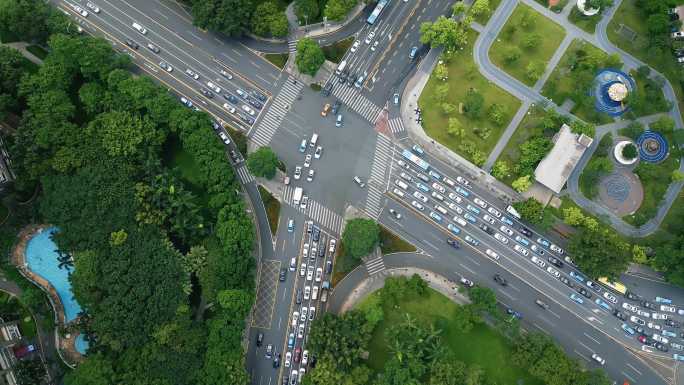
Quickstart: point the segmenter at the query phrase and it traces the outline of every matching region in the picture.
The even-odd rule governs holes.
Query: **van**
[[[313,148],[315,147],[318,139],[318,134],[314,133],[311,138],[309,144],[310,147]]]
[[[140,33],[146,36],[147,32],[146,28],[145,28],[136,22],[135,21],[132,25],[132,27],[138,31]]]
[[[337,68],[336,73],[338,76],[342,74],[346,68],[347,62],[346,60],[343,60],[339,65]]]
[[[408,185],[403,181],[399,179],[398,178],[395,182],[396,185],[404,190],[406,190],[408,189]]]
[[[336,120],[335,126],[337,127],[341,127],[343,124],[343,118],[342,114],[338,114]]]

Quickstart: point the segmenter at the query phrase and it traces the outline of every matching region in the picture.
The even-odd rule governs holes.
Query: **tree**
[[[457,307],[452,316],[451,320],[453,321],[454,325],[460,332],[465,333],[470,332],[476,323],[480,323],[481,319],[477,311],[474,306],[470,305],[462,305]]]
[[[295,0],[294,5],[295,13],[300,24],[308,24],[314,22],[318,17],[320,13],[319,3],[315,0]]]
[[[532,185],[531,177],[528,173],[528,175],[525,175],[518,178],[512,182],[512,187],[517,191],[521,193],[528,190]]]
[[[463,14],[467,11],[467,6],[462,2],[456,2],[452,7],[452,12],[454,16],[459,16]]]
[[[508,165],[505,161],[499,160],[497,160],[494,164],[492,168],[491,173],[494,177],[498,179],[502,179],[509,175],[510,170]]]
[[[682,171],[678,170],[673,170],[671,177],[672,182],[680,182],[684,181],[684,174]]]
[[[497,103],[493,103],[490,107],[488,111],[488,116],[490,120],[493,123],[500,126],[504,123],[506,114],[505,107],[501,104]]]
[[[672,133],[675,127],[675,124],[671,117],[664,116],[649,125],[651,130],[659,132],[665,134]]]
[[[626,268],[631,259],[631,252],[628,244],[622,240],[614,230],[607,228],[600,229],[598,228],[594,229],[582,228],[579,232],[572,237],[568,246],[568,250],[577,264],[585,272],[591,277],[607,277],[610,279],[616,279]]]
[[[428,385],[461,385],[465,384],[465,379],[466,365],[462,362],[457,360],[449,354],[445,357],[439,357],[434,361],[430,367],[430,373]]]
[[[64,378],[64,383],[67,385],[90,385],[113,384],[116,377],[110,361],[101,353],[97,353],[93,354],[89,354],[87,359],[76,367],[73,371],[68,372]]]
[[[242,36],[248,29],[252,19],[251,17],[255,9],[255,3],[251,0],[204,0],[200,1],[194,1],[191,10],[193,17],[193,22],[196,26],[214,31],[221,32],[233,36]]]
[[[532,12],[528,9],[524,9],[524,10],[521,15],[520,21],[520,25],[525,29],[530,29],[535,25],[536,19],[536,12]]]
[[[620,131],[621,134],[626,136],[633,140],[635,140],[643,133],[644,129],[644,128],[643,124],[638,121],[632,121],[629,125]]]
[[[485,15],[490,13],[490,11],[489,0],[475,0],[472,5],[470,9],[470,13],[473,17],[477,17],[481,15]]]
[[[442,111],[445,115],[449,115],[455,111],[456,111],[456,106],[450,103],[446,103],[446,102],[440,105],[442,109]]]
[[[420,27],[420,39],[421,43],[430,45],[436,47],[440,46],[445,48],[447,50],[453,50],[461,47],[465,45],[467,41],[467,35],[463,25],[452,19],[441,16],[433,23],[427,22],[422,23]]]
[[[233,289],[231,290],[223,290],[218,293],[217,300],[221,307],[224,309],[236,319],[242,319],[247,316],[254,302],[254,296],[250,293],[244,290]]]
[[[353,8],[358,4],[358,0],[330,0],[325,4],[324,14],[329,20],[338,21],[342,21]]]
[[[45,368],[40,359],[24,359],[18,361],[16,365],[14,365],[13,369],[16,376],[17,384],[20,385],[30,385],[42,383],[46,376]]]
[[[266,1],[258,5],[252,16],[251,25],[251,29],[256,35],[263,36],[268,36],[281,37],[286,35],[288,30],[287,18],[283,12],[279,10],[274,2],[270,1]]]
[[[587,123],[577,120],[570,122],[571,133],[572,132],[579,135],[583,134],[593,138],[595,135],[595,127],[592,123]]]
[[[247,161],[247,166],[251,173],[258,177],[264,177],[268,179],[272,179],[275,176],[277,167],[279,163],[277,156],[270,147],[260,147],[258,150],[248,156]]]
[[[526,49],[531,50],[538,47],[541,42],[542,38],[538,33],[527,33],[523,38],[522,44]]]
[[[448,119],[447,132],[450,135],[461,138],[465,135],[465,130],[458,118],[453,117]]]
[[[542,223],[543,217],[543,207],[540,202],[533,198],[529,198],[523,201],[514,203],[513,206],[521,216],[525,220],[529,222],[534,224],[538,224]]]
[[[534,173],[534,170],[539,162],[543,159],[553,146],[553,143],[545,137],[541,136],[535,136],[522,143],[520,147],[521,156],[514,168],[515,172],[520,175],[530,175]]]
[[[634,159],[637,157],[638,153],[635,145],[631,144],[628,144],[622,148],[622,152],[621,153],[624,158],[629,160]]]
[[[346,226],[342,235],[342,241],[344,245],[344,249],[347,254],[357,259],[358,259],[372,252],[379,241],[379,227],[376,222],[368,219],[362,219],[358,218],[348,221]]]
[[[511,47],[510,47],[505,51],[504,56],[504,60],[505,64],[509,65],[513,64],[519,60],[522,54],[521,50],[515,46]]]
[[[437,78],[444,81],[448,78],[448,71],[447,66],[443,63],[438,63],[433,72],[433,75]]]
[[[297,49],[295,61],[298,69],[303,73],[313,76],[317,73],[318,70],[325,61],[325,56],[320,46],[311,38],[301,38],[297,44]]]
[[[435,99],[439,102],[445,102],[447,99],[449,92],[449,84],[447,83],[441,83],[443,84],[438,84],[435,88]]]
[[[0,23],[9,33],[26,41],[32,42],[34,41],[45,42],[50,32],[47,27],[46,21],[50,13],[50,10],[47,4],[39,1],[31,0],[0,0]]]
[[[533,62],[528,63],[525,70],[526,72],[526,76],[529,80],[533,81],[537,81],[542,75],[544,73],[545,67],[544,63],[532,61]]]
[[[476,285],[468,291],[468,295],[474,306],[481,311],[487,312],[493,314],[497,309],[497,301],[495,293],[489,288]]]
[[[661,13],[659,14],[653,14],[648,16],[646,20],[647,29],[650,37],[652,38],[667,34],[669,30],[669,19],[666,13]]]
[[[484,98],[480,92],[473,88],[471,88],[467,91],[465,99],[464,104],[465,115],[471,118],[475,119],[481,116],[484,103]]]
[[[356,366],[361,359],[361,355],[367,348],[371,335],[371,330],[367,328],[364,314],[357,310],[351,310],[339,316],[331,313],[326,313],[319,317],[312,323],[308,338],[308,348],[315,356],[322,360],[331,362],[339,370],[346,371]]]

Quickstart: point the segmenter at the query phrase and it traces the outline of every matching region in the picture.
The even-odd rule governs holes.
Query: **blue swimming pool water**
[[[84,338],[84,334],[79,334],[76,339],[75,342],[75,347],[76,351],[83,355],[85,355],[89,347],[89,342]]]
[[[25,251],[27,264],[29,269],[49,282],[57,292],[64,307],[65,319],[67,323],[75,319],[78,314],[82,309],[74,297],[68,277],[69,273],[73,268],[67,267],[59,268],[57,246],[49,236],[58,230],[54,227],[45,229],[42,232],[35,235],[29,240]]]

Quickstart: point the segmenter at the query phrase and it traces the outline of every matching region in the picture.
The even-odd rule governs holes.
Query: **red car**
[[[641,335],[637,337],[638,341],[644,344],[648,343],[647,342],[647,337],[645,335]]]
[[[302,350],[301,347],[297,347],[294,352],[294,361],[295,363],[299,363],[301,359]]]

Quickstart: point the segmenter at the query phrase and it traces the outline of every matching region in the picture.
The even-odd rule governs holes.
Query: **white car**
[[[409,182],[412,182],[413,180],[413,178],[408,174],[404,172],[401,172],[400,177],[405,180]]]
[[[454,216],[453,219],[453,221],[464,227],[467,226],[467,222],[464,219],[457,216]]]
[[[435,181],[432,185],[433,189],[434,189],[440,192],[441,193],[445,193],[446,191],[445,187],[436,182]]]
[[[305,168],[310,167],[312,158],[310,154],[307,154],[304,161],[304,166]]]
[[[317,300],[318,296],[319,288],[318,286],[313,286],[312,295],[312,300]]]
[[[296,311],[294,313],[293,311],[292,322],[292,326],[295,327],[297,326],[299,317],[300,317],[300,313]]]
[[[459,204],[463,202],[462,198],[454,193],[452,192],[451,191],[448,195],[449,198]]]
[[[301,309],[300,321],[303,322],[305,322],[307,317],[308,312],[308,308],[305,306],[304,305]]]
[[[497,253],[490,249],[486,249],[486,254],[490,257],[496,260],[499,260],[499,255]]]
[[[653,312],[652,314],[652,318],[658,320],[665,320],[669,319],[669,316],[667,315],[666,314]]]
[[[544,261],[539,258],[535,256],[532,256],[531,258],[532,262],[533,262],[542,268],[543,268],[547,265],[546,264]],[[517,244],[516,246],[518,246]]]
[[[309,300],[310,299],[311,291],[311,287],[309,286],[305,286],[304,291],[304,298],[305,300]]]
[[[485,202],[478,198],[474,198],[474,203],[475,203],[479,206],[486,209],[487,205]]]
[[[373,39],[375,36],[375,32],[373,31],[371,31],[367,36],[365,40],[366,45],[367,44],[370,44]]]
[[[508,239],[504,237],[504,236],[499,233],[495,233],[494,237],[502,243],[504,244],[508,244]]]
[[[635,306],[625,302],[625,303],[622,304],[622,307],[625,309],[635,313],[638,311],[638,308]]]
[[[649,312],[639,309],[638,311],[637,309],[637,314],[641,316],[646,318],[650,318],[651,316],[650,312]]]
[[[229,139],[225,133],[223,132],[219,132],[219,136],[225,144],[229,144],[231,143]]]
[[[298,332],[297,336],[300,340],[301,339],[304,337],[305,326],[304,324],[300,324],[298,328]]]
[[[315,277],[315,282],[320,282],[322,278],[323,273],[323,269],[320,267],[319,266],[316,270]]]
[[[299,180],[301,177],[302,171],[302,167],[300,166],[296,166],[295,169],[294,174],[294,178],[295,180]]]
[[[312,306],[312,307],[309,308],[309,321],[313,321],[315,317],[316,308]]]
[[[209,88],[218,94],[222,93],[221,92],[221,88],[217,86],[217,85],[210,81],[209,81],[206,83]]]
[[[642,326],[646,325],[646,322],[642,319],[635,316],[630,316],[630,321]]]
[[[458,182],[466,186],[470,186],[470,182],[464,178],[460,176],[459,176],[456,178],[457,182]]]
[[[87,2],[86,5],[91,11],[97,14],[101,13],[99,7],[95,5],[95,4],[91,2]]]
[[[313,280],[314,270],[314,266],[308,266],[307,269],[307,275],[306,279],[307,281],[311,281]]]
[[[227,103],[224,103],[223,105],[224,109],[225,109],[229,112],[233,114],[237,111],[236,110],[234,107]]]
[[[592,359],[601,365],[605,365],[605,359],[604,359],[595,353],[593,353],[591,357],[592,357]]]
[[[314,153],[314,158],[316,159],[320,159],[323,151],[322,146],[317,146]]]
[[[494,218],[493,218],[490,216],[486,214],[483,217],[483,219],[491,224],[494,224],[495,222]],[[491,207],[490,208],[491,210]]]
[[[615,304],[617,303],[617,299],[615,296],[608,292],[605,292],[603,295],[603,297],[607,299],[609,301]]]
[[[358,40],[356,40],[353,44],[350,50],[353,53],[357,50],[360,44],[360,41]]]
[[[74,6],[73,9],[83,17],[86,19],[89,14],[88,12],[79,6]]]
[[[646,325],[648,328],[657,330],[661,330],[661,326],[658,324],[652,322],[648,322]]]
[[[667,311],[665,312],[675,313],[676,311],[675,307],[673,306],[665,305],[661,305],[660,308],[661,311]]]
[[[563,254],[564,252],[564,250],[556,245],[555,244],[551,244],[550,247],[551,250],[558,253],[559,254]]]
[[[665,344],[669,343],[669,342],[668,338],[662,336],[658,334],[654,333],[652,336],[652,337],[654,340],[662,343]]]
[[[528,256],[529,254],[529,252],[524,248],[519,245],[515,244],[517,245],[514,245],[514,249],[518,252],[524,255],[524,256]],[[542,261],[540,261],[539,266],[543,268],[545,265],[546,264]]]
[[[417,209],[421,211],[425,210],[424,209],[424,206],[418,202],[414,200],[411,203],[412,206]]]
[[[494,207],[490,207],[486,210],[490,213],[494,215],[498,218],[499,217],[501,217],[501,213],[496,209]]]
[[[435,191],[434,190],[431,194],[432,197],[440,201],[444,201],[444,197],[442,195]]]
[[[301,361],[302,366],[304,366],[308,364],[309,357],[309,353],[308,350],[304,350],[303,353]]]
[[[545,270],[556,278],[560,278],[560,274],[557,270],[550,266]]]
[[[289,351],[288,351],[285,356],[285,360],[284,365],[286,368],[289,368],[291,364],[292,353]]]
[[[314,178],[315,171],[313,169],[309,169],[308,174],[306,179],[308,182],[312,182]]]
[[[306,273],[307,266],[306,263],[302,263],[300,269],[300,275],[301,277],[305,277]]]
[[[413,194],[414,197],[420,200],[424,203],[427,203],[428,199],[428,198],[424,196],[424,195],[417,191],[416,190]]]
[[[455,186],[455,182],[447,177],[443,177],[442,181],[451,187],[453,187]]]
[[[255,111],[253,109],[246,105],[242,105],[241,109],[250,115],[254,116],[255,115]]]
[[[329,244],[329,250],[328,250],[330,254],[333,254],[335,252],[336,248],[336,239],[330,239]]]
[[[500,230],[505,233],[509,236],[513,236],[513,231],[507,227],[502,225],[501,227],[500,225]]]

